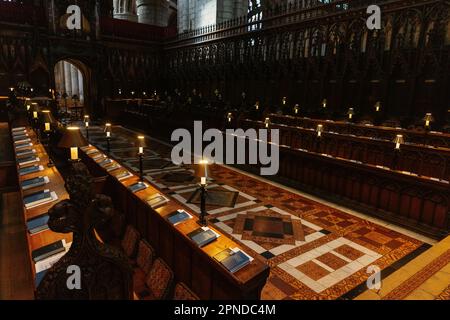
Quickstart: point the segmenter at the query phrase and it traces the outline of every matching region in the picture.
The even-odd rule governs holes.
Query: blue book
[[[65,248],[62,240],[58,240],[58,241],[32,251],[32,257],[34,262],[37,262],[59,253],[65,251]]]
[[[22,134],[20,135],[13,135],[13,140],[16,141],[24,140],[25,139],[29,139],[29,138],[26,134]]]
[[[41,170],[41,166],[37,165],[33,165],[28,167],[20,168],[18,171],[20,176],[32,173],[37,172]]]
[[[178,210],[171,213],[166,217],[167,219],[171,224],[176,225],[193,217],[186,212],[187,211],[182,210]]]
[[[218,238],[217,234],[212,230],[208,228],[199,228],[194,231],[188,234],[188,237],[193,241],[200,247],[206,246],[208,244],[214,241]]]
[[[16,153],[17,157],[30,155],[35,154],[35,150],[34,150],[30,148],[28,149],[24,149],[20,151],[19,151]]]
[[[51,196],[51,192],[48,190],[43,190],[38,192],[37,192],[27,196],[23,199],[25,206],[34,204],[38,204],[42,202],[44,202],[52,198]]]
[[[28,142],[24,143],[20,143],[15,145],[15,148],[16,150],[19,149],[26,147],[32,146],[32,143]]]
[[[49,182],[48,177],[37,177],[35,178],[29,179],[22,181],[21,185],[21,189],[26,190],[40,186],[41,186]]]
[[[146,184],[142,182],[138,182],[138,183],[133,184],[128,187],[130,191],[131,190],[134,193],[139,192],[137,191],[143,190],[147,188],[147,186]]]
[[[36,162],[34,161],[39,161],[39,160],[36,156],[32,155],[27,156],[21,157],[17,159],[19,165],[23,165],[29,163]]]
[[[245,254],[241,251],[240,250],[230,255],[221,261],[222,265],[229,271],[233,273],[250,263],[250,258]]]
[[[31,142],[31,139],[27,137],[23,138],[25,139],[18,139],[14,140],[14,143],[17,145],[24,143],[27,143]]]
[[[108,158],[98,163],[99,165],[103,167],[104,166],[108,164],[112,163],[112,160]]]
[[[28,230],[30,234],[34,234],[44,230],[48,230],[48,223],[49,217],[46,213],[45,215],[40,216],[27,221],[26,225]]]
[[[46,270],[44,270],[40,272],[36,273],[35,283],[35,287],[38,288],[39,285],[43,279],[45,275],[46,274],[48,269]]]

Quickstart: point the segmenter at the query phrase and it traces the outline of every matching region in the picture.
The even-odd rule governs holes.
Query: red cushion
[[[170,291],[170,287],[172,283],[174,276],[172,271],[163,260],[159,258],[154,263],[150,271],[146,280],[146,284],[149,290],[151,295],[157,300],[165,299]]]

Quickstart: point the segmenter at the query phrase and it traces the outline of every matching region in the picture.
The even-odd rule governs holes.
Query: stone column
[[[165,27],[168,25],[169,15],[169,9],[170,5],[167,0],[136,0],[137,13],[138,17],[138,23],[144,23],[159,26]]]
[[[135,9],[136,9],[135,2],[135,0],[117,0],[116,2],[115,0],[114,14],[114,18],[119,19],[137,22],[137,17]]]
[[[65,93],[70,96],[72,93],[71,80],[71,76],[70,72],[71,68],[70,67],[71,65],[67,62],[63,61],[64,67],[64,83]]]

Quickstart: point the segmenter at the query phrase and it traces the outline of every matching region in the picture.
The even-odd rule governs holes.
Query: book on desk
[[[14,144],[17,145],[24,143],[28,143],[32,141],[31,140],[30,138],[23,138],[25,139],[20,139],[14,140]]]
[[[49,257],[65,251],[65,248],[63,240],[59,240],[57,241],[32,251],[32,256],[33,260],[35,263],[43,260]]]
[[[112,159],[108,158],[107,158],[103,160],[99,162],[98,161],[98,165],[102,166],[100,167],[105,167],[107,165],[112,163],[113,161]]]
[[[12,132],[22,131],[26,130],[26,127],[14,127],[16,128],[12,128]]]
[[[110,172],[115,170],[121,168],[121,165],[119,163],[115,162],[115,163],[108,165],[107,165],[104,167],[108,173],[109,172]]]
[[[220,236],[218,233],[208,227],[201,227],[197,229],[188,234],[188,237],[195,243],[200,247],[203,247],[218,239]]]
[[[49,183],[50,179],[46,176],[41,176],[34,178],[25,180],[21,182],[21,186],[22,190],[26,190],[41,186],[45,185],[45,184]]]
[[[30,209],[47,203],[52,202],[58,199],[58,197],[55,192],[46,189],[34,193],[24,197],[23,201],[26,209]]]
[[[17,159],[18,163],[19,166],[22,167],[35,162],[39,162],[40,160],[40,158],[33,155],[31,155],[27,156],[21,157]]]
[[[24,167],[19,169],[18,172],[20,176],[26,175],[32,173],[42,171],[44,170],[44,167],[41,165],[31,165],[33,166]]]
[[[175,226],[187,220],[192,218],[192,216],[184,210],[183,209],[179,209],[179,210],[173,212],[167,215],[166,218],[171,224]]]
[[[227,248],[213,257],[224,266],[229,272],[234,273],[251,263],[254,259],[247,254],[243,251],[238,248]]]
[[[145,189],[149,186],[146,183],[142,182],[138,182],[133,184],[129,186],[128,185],[128,189],[134,193]]]
[[[15,147],[16,152],[17,150],[21,150],[21,149],[33,146],[33,143],[29,142],[27,142],[25,143],[16,144]]]
[[[134,175],[129,172],[129,171],[124,169],[120,171],[115,174],[114,173],[114,177],[120,181],[121,181],[133,176]]]
[[[31,148],[26,148],[28,149],[23,149],[17,152],[16,151],[16,156],[18,157],[32,155],[36,153],[36,150]]]
[[[20,141],[22,140],[29,139],[29,135],[25,133],[19,133],[21,134],[17,134],[15,135],[14,133],[12,137],[14,142]]]
[[[44,231],[48,229],[48,222],[49,218],[48,214],[44,214],[44,215],[31,219],[26,222],[28,232],[33,235],[39,232]]]
[[[60,240],[61,241],[63,245],[63,250],[55,250],[55,252],[58,251],[58,252],[51,255],[49,255],[45,258],[35,262],[35,270],[36,274],[43,271],[47,270],[50,268],[64,256],[69,250],[72,244],[72,242],[68,243],[67,244],[65,239]]]

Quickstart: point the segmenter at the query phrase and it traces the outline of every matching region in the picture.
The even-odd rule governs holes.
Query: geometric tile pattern
[[[329,288],[344,279],[352,275],[378,259],[381,255],[355,243],[343,237],[334,240],[288,260],[277,266],[316,292],[319,293]],[[353,254],[345,256],[338,252],[348,252],[350,247]],[[345,246],[343,251],[342,246]]]
[[[271,273],[262,295],[261,299],[337,299],[364,283],[369,275],[366,271],[368,265],[375,264],[384,270],[395,264],[397,269],[399,261],[406,261],[424,243],[403,234],[290,192],[261,180],[244,175],[225,166],[211,165],[209,174],[207,190],[219,192],[237,193],[236,203],[221,201],[225,199],[220,197],[206,205],[209,223],[226,233],[237,241],[247,250],[259,255],[271,268]],[[152,138],[149,148],[145,148],[144,161],[145,179],[163,192],[168,194],[198,214],[200,210],[198,203],[188,203],[198,188],[198,180],[195,176],[196,167],[192,165],[173,165],[170,160],[171,148]],[[111,155],[133,170],[138,170],[137,156],[135,143],[131,142],[136,140],[136,132],[123,128],[114,127],[111,142]],[[93,126],[90,130],[90,142],[105,149],[106,145],[105,135],[102,128]]]

